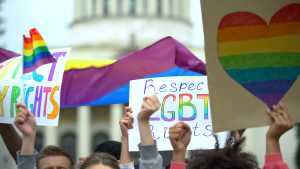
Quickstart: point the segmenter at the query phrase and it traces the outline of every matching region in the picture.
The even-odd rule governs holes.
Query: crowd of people
[[[133,120],[132,109],[128,107],[125,108],[124,114],[119,123],[121,132],[121,143],[110,141],[98,146],[96,150],[90,156],[81,158],[77,161],[73,161],[70,154],[61,148],[56,146],[47,146],[38,153],[35,149],[36,124],[34,115],[22,104],[16,105],[19,112],[15,119],[15,125],[22,134],[21,144],[10,138],[18,136],[3,137],[11,154],[17,154],[16,159],[18,169],[100,169],[161,169],[165,168],[176,169],[256,169],[260,168],[255,156],[242,150],[242,146],[246,138],[242,136],[243,130],[231,132],[224,147],[219,147],[217,137],[215,149],[203,150],[198,150],[191,153],[187,153],[187,148],[191,139],[191,129],[185,122],[179,122],[169,128],[169,139],[173,148],[172,155],[172,159],[167,167],[163,166],[163,159],[158,150],[149,125],[150,116],[160,108],[160,102],[156,96],[145,96],[142,105],[136,121]],[[284,104],[273,105],[272,109],[266,111],[270,119],[270,126],[266,134],[266,148],[264,169],[288,169],[287,165],[283,160],[281,153],[279,141],[281,136],[293,127],[293,122],[291,117],[288,112],[287,108]],[[129,150],[128,137],[129,139],[128,130],[132,129],[134,122],[138,123],[140,138],[139,150],[140,156],[138,161],[134,162]],[[13,128],[6,128],[6,136],[14,134],[8,130]],[[20,150],[16,150],[16,145],[20,145]]]

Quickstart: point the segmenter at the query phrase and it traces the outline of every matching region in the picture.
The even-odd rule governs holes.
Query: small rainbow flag
[[[23,62],[23,67],[24,73],[28,73],[31,72],[40,66],[44,64],[55,62],[56,60],[51,54],[44,40],[40,34],[37,30],[38,29],[32,28],[34,29],[30,29],[29,34],[30,32],[30,37],[23,36],[24,40],[23,57],[24,55]]]

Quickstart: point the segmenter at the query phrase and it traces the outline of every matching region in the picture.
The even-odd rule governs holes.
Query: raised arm
[[[15,124],[18,129],[19,129],[23,136],[22,139],[22,144],[20,153],[17,161],[18,169],[31,169],[35,168],[36,160],[34,147],[35,143],[36,129],[36,125],[35,118],[31,112],[27,109],[25,105],[19,104],[18,103],[17,108],[20,112],[17,115],[15,120]]]
[[[139,125],[140,134],[141,144],[146,145],[153,145],[154,143],[154,141],[152,137],[152,133],[150,128],[149,126],[149,122],[150,116],[160,108],[160,103],[157,97],[155,96],[153,96],[149,97],[147,96],[143,98],[143,101],[140,112],[138,115],[138,127]]]
[[[191,131],[190,127],[186,124],[182,122],[178,122],[173,126],[169,128],[169,137],[171,144],[173,148],[171,167],[171,169],[184,169],[186,168],[185,157],[187,149],[188,144],[190,143],[191,135]]]
[[[162,158],[158,152],[157,149],[155,142],[152,137],[152,133],[150,128],[149,126],[149,122],[150,116],[160,108],[160,103],[157,97],[153,96],[149,97],[147,96],[143,98],[143,101],[140,112],[138,115],[138,122],[140,137],[141,142],[139,146],[140,152],[140,169],[161,169],[163,166],[162,162]]]
[[[281,154],[280,145],[279,141],[280,137],[290,129],[293,127],[293,123],[292,119],[289,114],[286,106],[281,103],[273,107],[272,111],[268,109],[267,114],[269,115],[271,122],[271,124],[266,134],[266,156],[264,169],[288,169],[287,163],[286,165],[283,160]]]
[[[128,107],[125,107],[125,111],[123,117],[120,119],[119,123],[122,135],[121,140],[121,149],[120,164],[120,168],[123,169],[134,169],[134,164],[132,160],[131,156],[129,152],[128,137],[128,130],[133,128],[133,122],[132,109]]]
[[[19,149],[20,150],[22,142],[21,138],[14,128],[11,124],[0,124],[0,134],[8,150],[12,157],[16,160],[16,153]]]

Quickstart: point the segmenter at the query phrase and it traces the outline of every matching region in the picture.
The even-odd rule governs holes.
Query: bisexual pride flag
[[[171,37],[166,37],[145,48],[128,54],[115,61],[106,61],[92,66],[82,65],[77,68],[65,69],[62,86],[61,102],[62,107],[75,107],[85,105],[91,106],[128,103],[129,95],[129,84],[130,80],[158,77],[177,76],[199,76],[206,75],[206,71],[205,64],[193,54],[183,45]]]

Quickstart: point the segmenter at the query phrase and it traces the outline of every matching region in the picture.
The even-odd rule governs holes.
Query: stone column
[[[78,20],[81,19],[82,15],[81,2],[83,0],[75,0],[74,3],[74,20]]]
[[[162,17],[167,17],[171,14],[168,13],[170,13],[169,8],[169,0],[162,0]]]
[[[157,13],[157,7],[156,9],[157,5],[157,0],[148,0],[148,15],[151,16],[155,16],[157,15],[156,11]]]
[[[121,133],[119,125],[119,121],[122,116],[123,112],[123,106],[119,104],[114,104],[116,105],[111,105],[110,110],[110,139],[113,140],[120,141],[121,135]]]
[[[90,107],[86,106],[82,106],[77,109],[77,153],[78,157],[84,157],[89,155],[90,153],[91,145],[91,139],[90,134],[91,122],[90,118],[91,114]]]
[[[110,0],[109,4],[110,2],[109,6],[110,14],[111,16],[115,16],[118,15],[118,10],[117,12],[118,8],[117,7],[118,3],[117,5],[118,1],[119,0]]]
[[[51,126],[47,126],[43,129],[45,130],[44,134],[45,132],[45,146],[48,145],[56,145],[57,147],[58,143],[58,139],[57,136],[58,138],[57,132],[58,128],[56,127]]]

